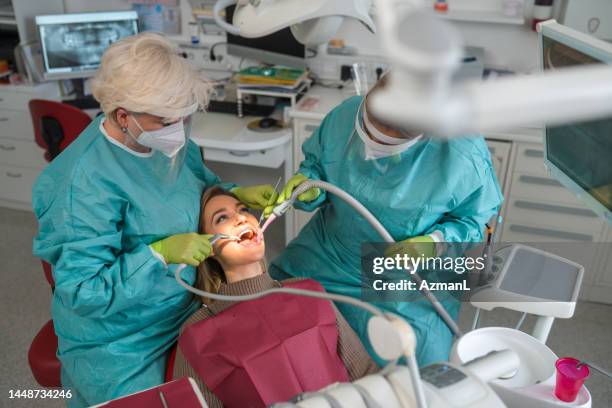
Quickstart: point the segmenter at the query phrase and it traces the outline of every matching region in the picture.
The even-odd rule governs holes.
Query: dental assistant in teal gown
[[[306,179],[323,180],[344,189],[374,214],[397,242],[391,252],[434,256],[445,243],[479,242],[483,240],[485,225],[497,212],[503,199],[484,138],[476,135],[450,139],[444,139],[417,132],[398,130],[378,120],[368,112],[367,98],[352,97],[331,111],[301,148],[305,156],[296,175],[288,182],[278,199],[279,203],[290,196],[293,189]],[[271,274],[277,279],[292,277],[308,277],[320,281],[329,292],[360,298],[362,285],[360,263],[362,242],[381,242],[381,238],[365,220],[343,201],[318,189],[312,189],[299,196],[295,207],[308,211],[319,210],[280,256],[272,262]],[[383,309],[400,315],[411,323],[417,337],[417,358],[420,366],[447,359],[453,339],[451,331],[425,298],[415,301],[374,303]],[[368,312],[339,302],[337,305],[374,357],[367,335]],[[460,303],[454,296],[446,296],[440,301],[456,320]],[[386,76],[369,93],[385,87]]]
[[[51,312],[57,338],[63,388],[73,391],[67,406],[80,407],[96,404],[163,383],[167,352],[176,340],[180,326],[200,305],[194,297],[177,284],[173,275],[178,263],[190,264],[182,277],[193,285],[196,266],[212,252],[208,236],[197,234],[200,197],[203,190],[221,182],[204,164],[199,149],[189,138],[190,115],[205,104],[208,86],[196,69],[178,55],[178,50],[162,34],[144,33],[114,43],[105,53],[93,84],[93,93],[104,113],[93,121],[71,145],[48,165],[36,181],[33,190],[33,207],[39,222],[39,231],[34,240],[34,254],[52,264],[55,285]],[[260,208],[276,197],[272,186],[239,187],[223,183],[250,207]]]

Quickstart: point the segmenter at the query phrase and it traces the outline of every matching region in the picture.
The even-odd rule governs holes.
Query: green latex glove
[[[259,185],[247,187],[236,187],[230,191],[244,204],[250,208],[262,210],[271,203],[274,203],[278,196],[273,186],[268,184],[266,185]]]
[[[275,204],[267,206],[264,210],[264,213],[266,217],[270,215],[274,207],[282,203],[291,197],[293,190],[303,182],[309,179],[306,176],[300,173],[297,173],[293,176],[292,176],[284,187]],[[298,195],[297,200],[304,202],[309,202],[314,200],[318,198],[321,193],[319,188],[311,188],[305,192]]]
[[[178,234],[150,244],[152,249],[164,257],[166,263],[173,264],[177,264],[184,263],[193,266],[198,266],[201,262],[212,254],[213,249],[210,241],[211,235],[202,235],[195,233],[187,233],[183,234]]]
[[[436,257],[436,243],[431,236],[416,236],[396,243],[391,245],[385,252],[385,257],[392,257],[398,254],[406,254],[411,257],[420,257],[424,255],[426,257]]]

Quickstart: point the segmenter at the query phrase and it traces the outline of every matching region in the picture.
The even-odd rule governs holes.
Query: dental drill
[[[340,198],[356,210],[360,215],[364,217],[383,239],[387,244],[396,242],[384,227],[367,208],[346,192],[333,184],[318,180],[306,180],[296,187],[290,198],[285,201],[274,208],[272,213],[262,227],[261,234],[276,219],[284,215],[293,206],[299,195],[312,188],[319,188],[335,195]],[[421,290],[422,294],[428,299],[436,311],[456,337],[461,337],[463,334],[456,323],[444,308],[432,292],[428,289],[426,285],[421,285],[422,279],[415,270],[410,277]]]

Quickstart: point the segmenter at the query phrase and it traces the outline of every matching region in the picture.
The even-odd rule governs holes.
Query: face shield
[[[158,124],[155,129],[146,129],[147,125],[142,123],[142,116],[137,113],[131,113],[128,120],[133,124],[132,128],[138,130],[138,134],[126,127],[126,145],[129,149],[137,152],[145,150],[151,150],[147,153],[142,153],[149,161],[155,177],[161,183],[171,183],[176,181],[183,167],[187,153],[192,124],[191,114],[198,108],[195,104],[195,109],[185,110],[186,116],[176,118],[165,118],[160,120],[163,124],[160,128]]]
[[[385,134],[376,128],[370,120],[366,110],[365,98],[355,116],[354,125],[354,129],[346,147],[345,157],[355,163],[368,162],[381,173],[386,173],[387,169],[400,161],[403,153],[423,139],[423,135],[412,136],[407,132],[399,132],[400,137],[393,137]]]

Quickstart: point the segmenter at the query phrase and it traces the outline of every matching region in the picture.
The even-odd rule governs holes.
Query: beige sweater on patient
[[[378,371],[379,367],[374,363],[356,334],[342,315],[334,305],[336,316],[336,322],[339,334],[337,351],[339,356],[346,368],[351,381],[355,380]],[[222,284],[219,293],[229,295],[243,295],[256,293],[279,286],[278,282],[272,279],[269,274],[265,273],[256,277],[229,284]],[[173,378],[179,378],[187,376],[192,377],[197,383],[209,407],[214,408],[224,407],[222,403],[203,382],[196,372],[186,359],[178,347],[173,373]],[[223,301],[216,301],[208,307],[202,307],[191,316],[181,327],[181,333],[188,326],[217,314],[232,306],[235,302]],[[294,282],[302,279],[296,278],[280,282]]]

